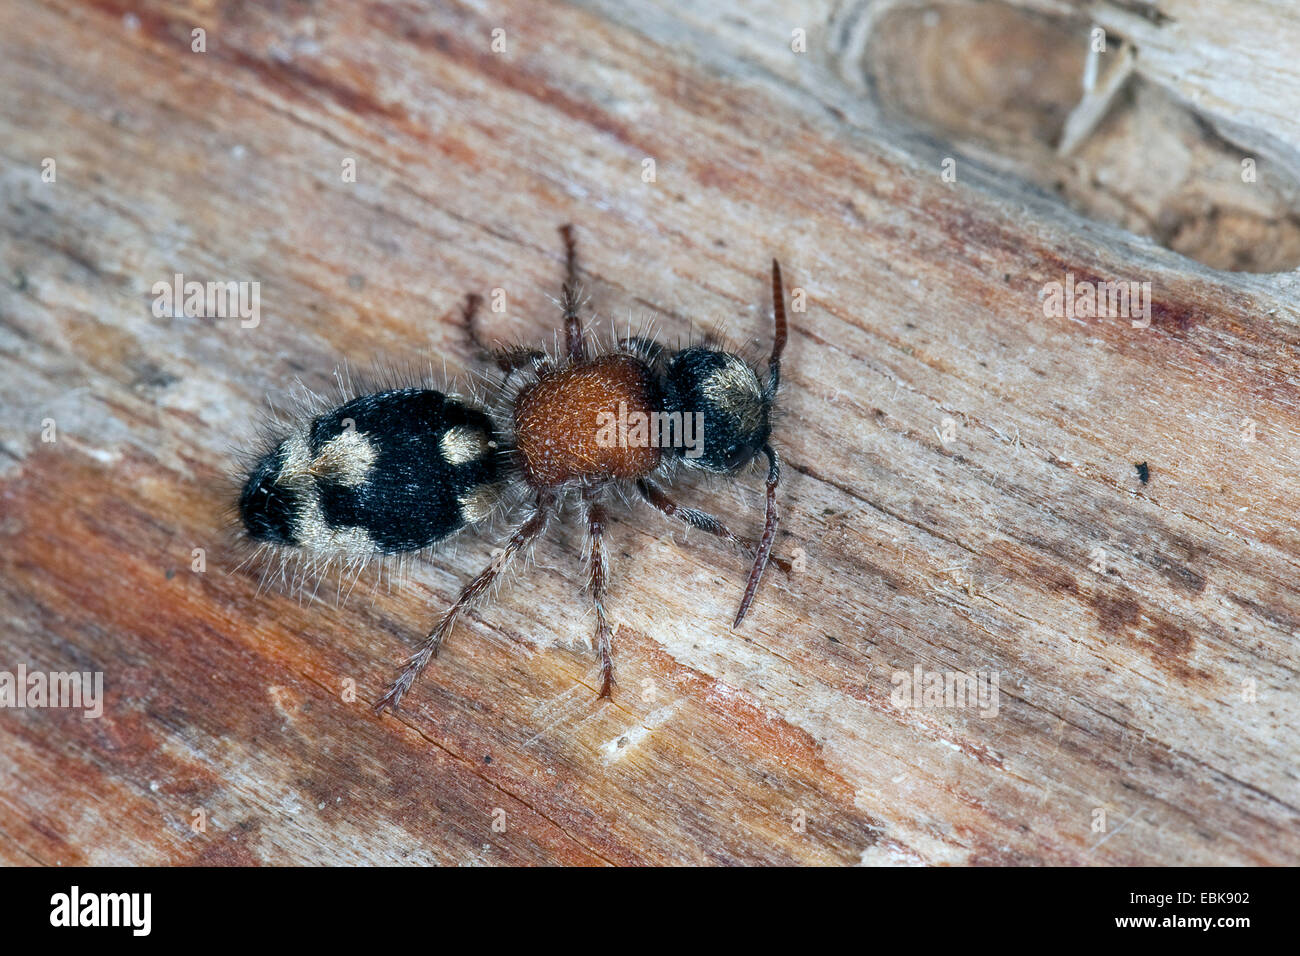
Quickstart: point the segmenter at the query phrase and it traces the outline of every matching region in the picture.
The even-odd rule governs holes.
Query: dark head
[[[779,478],[779,458],[768,442],[771,428],[770,419],[780,382],[780,358],[788,336],[780,265],[773,260],[774,339],[766,384],[761,382],[757,373],[743,359],[727,351],[701,346],[684,348],[667,359],[664,376],[665,408],[669,413],[681,412],[684,421],[683,436],[695,435],[697,445],[673,450],[685,464],[715,473],[736,473],[763,452],[768,460],[766,527],[735,623],[738,627],[749,607],[770,554],[778,519],[775,494]],[[702,430],[692,428],[694,422],[702,422]],[[686,424],[686,417],[700,415]]]
[[[676,353],[667,361],[664,379],[665,410],[683,415],[682,443],[671,451],[687,465],[716,473],[735,473],[760,454],[770,435],[770,417],[774,396],[766,392],[757,375],[747,362],[728,351],[693,345]]]

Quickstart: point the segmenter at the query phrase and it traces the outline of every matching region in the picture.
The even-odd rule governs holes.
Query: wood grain
[[[1294,864],[1300,861],[1296,734],[1300,462],[1300,294],[1294,273],[1222,272],[1176,252],[1178,230],[1138,237],[1115,224],[1116,189],[1089,206],[1078,190],[1043,188],[1010,134],[970,144],[930,115],[907,118],[870,83],[872,5],[814,3],[497,5],[17,2],[0,5],[0,556],[0,669],[103,671],[107,703],[99,720],[64,709],[0,710],[0,861],[7,863],[555,863]],[[490,605],[466,616],[397,719],[369,713],[402,657],[499,542],[468,537],[394,579],[365,576],[345,602],[259,588],[227,534],[232,447],[252,437],[269,393],[282,402],[293,381],[328,390],[339,362],[430,362],[456,376],[475,364],[457,322],[463,295],[504,290],[506,312],[484,314],[487,333],[503,340],[552,340],[562,262],[555,227],[575,223],[591,307],[604,325],[652,316],[663,339],[686,339],[715,322],[759,353],[771,332],[766,269],[775,255],[798,291],[775,438],[785,463],[778,554],[796,563],[789,576],[771,570],[742,629],[730,630],[747,560],[643,507],[614,507],[609,527],[617,689],[601,703],[576,513],[570,513]],[[1151,17],[1112,5],[1017,4],[1042,17],[1099,18],[1139,42],[1142,79],[1200,118],[1177,129],[1232,130],[1280,197],[1300,142],[1297,14],[1286,4],[1236,1],[1227,31],[1190,0],[1163,0]],[[153,316],[151,287],[173,277],[261,283],[261,323]],[[1044,288],[1067,278],[1151,282],[1151,322],[1044,316]],[[894,674],[922,671],[997,674],[998,710],[899,706]],[[762,471],[731,484],[684,480],[675,492],[752,535],[761,523]]]

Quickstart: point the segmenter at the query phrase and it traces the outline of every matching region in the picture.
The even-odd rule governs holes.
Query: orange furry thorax
[[[603,414],[638,413],[648,415],[657,409],[657,389],[650,371],[642,361],[632,355],[608,355],[572,365],[544,377],[523,389],[518,396],[514,414],[517,451],[528,483],[536,488],[554,487],[576,480],[594,481],[615,478],[639,478],[651,473],[660,463],[660,448],[613,444],[598,440],[598,424]]]

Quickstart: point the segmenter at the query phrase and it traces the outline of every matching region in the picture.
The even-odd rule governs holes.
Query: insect
[[[606,529],[610,496],[638,497],[668,517],[728,541],[754,555],[734,625],[739,627],[752,603],[771,555],[778,522],[777,493],[781,463],[769,440],[787,327],[780,265],[772,261],[774,336],[765,379],[737,353],[706,343],[671,351],[642,336],[597,346],[579,319],[578,270],[573,229],[561,226],[567,266],[562,292],[564,349],[559,356],[522,346],[490,348],[479,337],[475,320],[480,298],[468,295],[462,316],[470,342],[497,366],[486,399],[474,400],[424,387],[396,387],[357,396],[273,436],[246,475],[237,505],[244,532],[259,545],[307,559],[352,561],[422,550],[505,511],[512,531],[492,562],[468,583],[405,664],[374,710],[394,709],[436,655],[460,615],[484,597],[494,582],[541,537],[567,503],[577,502],[587,526],[585,544],[601,680],[599,697],[609,697],[613,680],[611,628],[604,608],[609,576]],[[765,524],[758,542],[733,534],[718,517],[678,504],[661,485],[682,467],[733,477],[761,454],[767,460]],[[694,443],[684,441],[694,423]]]

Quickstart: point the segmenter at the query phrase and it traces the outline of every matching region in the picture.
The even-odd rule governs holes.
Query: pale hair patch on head
[[[468,426],[456,425],[444,432],[440,440],[440,448],[444,459],[448,464],[457,465],[468,463],[482,458],[495,443],[491,442],[482,430]]]
[[[477,523],[489,517],[500,497],[498,488],[494,486],[480,485],[458,498],[458,502],[462,518],[467,523]]]
[[[702,390],[708,400],[733,417],[740,429],[749,433],[756,430],[762,425],[763,398],[761,386],[753,370],[743,360],[728,355],[726,364],[722,365],[703,383]]]

